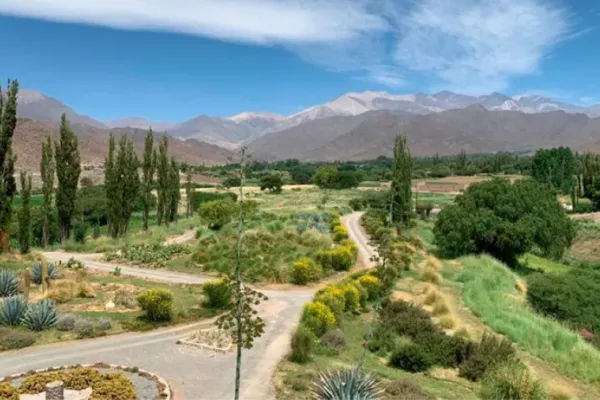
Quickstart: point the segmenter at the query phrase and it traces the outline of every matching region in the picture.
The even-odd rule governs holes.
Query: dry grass
[[[436,285],[440,283],[442,279],[441,275],[435,270],[431,268],[427,268],[421,273],[420,278],[422,281],[431,283]]]
[[[433,305],[432,314],[435,316],[445,315],[449,313],[449,309],[448,305],[444,299],[440,297]]]
[[[463,326],[456,330],[454,334],[455,336],[459,336],[470,340],[471,336],[467,328]]]
[[[423,303],[427,305],[431,305],[437,302],[440,298],[440,294],[436,290],[432,290],[428,292],[423,301]]]
[[[90,298],[95,297],[94,289],[88,282],[82,281],[77,281],[69,279],[54,280],[48,292],[47,297],[55,301],[60,304],[66,303],[75,297],[84,298]]]
[[[438,323],[442,328],[447,329],[449,330],[454,328],[456,324],[456,321],[453,315],[449,314],[444,316],[439,319]]]
[[[440,272],[443,268],[443,266],[439,259],[434,256],[431,256],[431,255],[426,258],[425,263],[426,268],[430,268],[431,269]]]

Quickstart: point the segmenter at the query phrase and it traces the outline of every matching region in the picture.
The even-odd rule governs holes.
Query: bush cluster
[[[301,285],[305,285],[310,282],[316,281],[321,277],[322,271],[321,266],[316,263],[311,259],[307,257],[304,257],[296,262],[293,267],[292,274],[293,283]]]
[[[290,361],[298,363],[304,363],[308,361],[310,352],[314,346],[314,342],[315,338],[313,332],[308,329],[304,326],[300,325],[297,329],[292,337],[291,344],[291,348]]]
[[[232,293],[230,285],[228,281],[222,278],[221,280],[210,282],[205,283],[202,288],[205,296],[206,297],[205,304],[207,307],[215,309],[226,309],[231,306],[232,298]]]
[[[328,250],[320,250],[316,253],[315,257],[318,263],[322,266],[324,270],[347,271],[354,265],[356,259],[357,251],[356,246],[352,243],[346,243]]]
[[[301,318],[301,323],[308,329],[313,332],[316,336],[321,337],[326,331],[336,326],[336,317],[330,308],[322,302],[314,301],[305,306]]]
[[[0,399],[7,400],[19,400],[19,393],[17,389],[13,387],[10,383],[1,383],[0,386]]]
[[[2,327],[0,327],[0,350],[11,350],[24,348],[30,346],[34,344],[36,340],[36,335],[30,332]]]
[[[142,264],[157,268],[162,268],[174,257],[183,254],[189,253],[190,250],[187,246],[179,244],[170,244],[166,245],[160,244],[141,244],[137,245],[128,245],[122,248],[120,254],[115,252],[105,254],[105,258],[107,261],[118,260],[124,260]]]
[[[337,225],[333,227],[333,237],[334,241],[338,243],[348,239],[349,237],[347,229],[343,226],[341,225]]]
[[[173,296],[171,292],[165,289],[151,289],[141,293],[137,296],[137,300],[143,311],[145,311],[147,319],[151,321],[167,321],[171,320],[173,312]]]
[[[369,300],[375,300],[381,295],[381,291],[382,287],[381,282],[377,277],[370,274],[365,274],[357,279],[356,283],[367,291]]]
[[[419,346],[415,344],[408,344],[400,347],[395,350],[390,358],[390,365],[397,368],[410,372],[422,372],[427,370],[432,366],[432,362],[428,354]]]

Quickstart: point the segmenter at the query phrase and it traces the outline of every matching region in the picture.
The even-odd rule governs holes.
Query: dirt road
[[[136,366],[163,376],[170,384],[177,400],[217,400],[233,398],[233,387],[235,372],[235,353],[219,354],[175,344],[178,339],[184,337],[186,333],[203,326],[211,326],[210,322],[144,333],[133,333],[30,348],[17,351],[0,353],[0,377],[28,370],[57,365],[100,362]],[[291,334],[297,324],[303,307],[312,297],[316,289],[298,289],[281,291],[260,290],[270,298],[260,306],[260,313],[267,323],[265,332],[252,349],[243,352],[241,399],[246,400],[262,400],[274,398],[270,382],[277,364],[288,352]],[[178,283],[198,284],[207,281],[208,277],[190,275],[161,270],[150,270],[122,265],[121,274]],[[373,264],[369,260],[373,253],[366,236],[359,224],[360,213],[355,213],[342,218],[351,238],[358,246],[360,263],[365,267]],[[61,252],[45,253],[47,258],[54,261],[61,260],[65,262],[71,257],[79,259],[89,268],[112,272],[116,265],[98,261],[98,254],[72,254]]]

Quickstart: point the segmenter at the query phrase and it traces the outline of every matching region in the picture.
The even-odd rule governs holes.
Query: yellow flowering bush
[[[294,283],[301,285],[305,285],[310,282],[318,280],[321,276],[322,272],[321,266],[317,264],[311,259],[306,256],[295,263],[292,270],[292,278]]]
[[[331,311],[337,316],[341,315],[345,310],[345,298],[344,293],[340,287],[334,286],[332,285],[327,287],[323,290],[317,293],[314,300],[320,302],[328,306]]]
[[[169,290],[163,289],[158,289],[154,288],[143,292],[138,295],[137,300],[141,307],[146,313],[146,317],[151,321],[167,321],[171,319],[173,310],[173,295]]]
[[[343,293],[345,301],[345,311],[352,311],[358,309],[360,306],[360,294],[359,290],[356,285],[351,284],[347,284],[340,287]]]
[[[323,335],[326,331],[336,326],[336,319],[334,313],[324,303],[317,301],[306,304],[301,317],[301,323],[312,332],[319,337]]]
[[[340,225],[336,225],[333,229],[333,237],[334,241],[339,243],[340,242],[349,238],[348,232],[344,226]]]
[[[357,279],[357,283],[361,285],[367,292],[370,300],[376,299],[380,295],[381,289],[381,284],[380,280],[376,277],[372,275],[366,274]]]

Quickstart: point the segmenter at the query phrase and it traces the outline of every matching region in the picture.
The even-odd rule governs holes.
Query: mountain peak
[[[19,89],[17,100],[18,104],[27,104],[35,102],[45,100],[47,97],[42,94],[41,92],[30,89]]]
[[[242,122],[253,119],[263,119],[276,121],[280,121],[285,119],[286,117],[282,115],[274,113],[262,112],[243,112],[226,118],[237,123]]]

